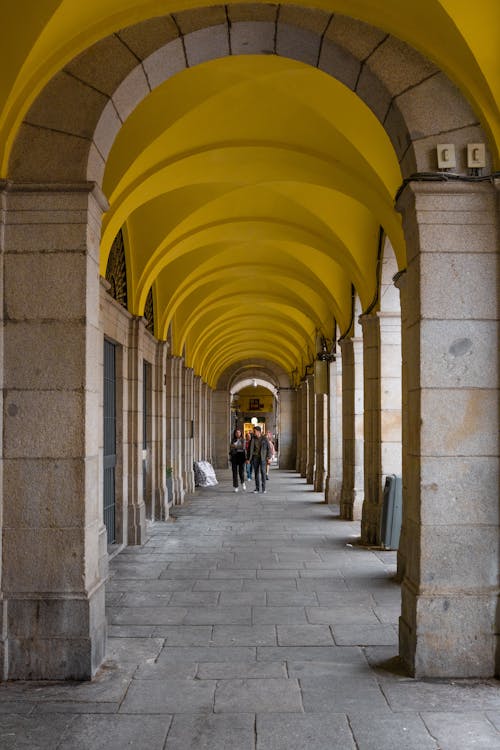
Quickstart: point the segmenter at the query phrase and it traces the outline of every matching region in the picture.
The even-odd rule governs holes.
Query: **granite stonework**
[[[280,468],[287,469],[291,469],[295,468],[297,445],[297,390],[294,388],[280,387],[279,392],[279,462]]]
[[[361,316],[360,321],[363,329],[364,399],[364,488],[365,492],[362,517],[362,542],[368,544],[381,544],[381,524],[384,484],[386,476],[394,474],[400,477],[402,472],[401,459],[401,315],[389,312],[379,312]]]
[[[342,485],[342,449],[343,445],[342,428],[342,359],[340,346],[334,361],[330,362],[328,374],[329,382],[328,405],[328,438],[327,473],[325,492],[325,502],[340,504]]]
[[[307,397],[308,401],[307,408],[307,431],[304,436],[307,440],[307,461],[305,469],[306,480],[308,484],[314,484],[316,452],[316,397],[314,385],[314,375],[312,374],[307,376]]]
[[[341,501],[341,516],[347,520],[361,520],[364,497],[364,439],[363,422],[364,418],[363,371],[363,340],[361,335],[351,338],[345,338],[340,341],[342,353],[342,399],[343,475]]]
[[[315,399],[316,422],[315,426],[316,444],[315,460],[314,483],[314,490],[318,492],[325,492],[327,469],[328,429],[328,411],[327,394],[317,393]]]
[[[4,414],[3,419],[3,547],[2,588],[3,607],[1,676],[8,679],[91,679],[104,657],[106,633],[104,610],[104,582],[107,572],[106,537],[99,504],[99,423],[100,383],[98,363],[101,335],[99,328],[99,246],[101,213],[107,206],[99,190],[88,185],[46,186],[3,185],[4,352],[3,365]],[[38,333],[45,346],[24,346],[22,361],[18,355],[19,322],[28,338]],[[71,333],[71,361],[57,349],[56,341],[65,325]],[[31,486],[40,477],[39,489]],[[42,478],[43,468],[49,472]]]
[[[7,747],[53,748],[120,748],[128,744],[139,750],[456,750],[458,748],[495,748],[500,745],[500,688],[495,680],[420,680],[408,676],[397,656],[397,617],[400,609],[400,591],[393,578],[396,553],[347,545],[345,540],[359,536],[359,522],[341,521],[337,506],[324,504],[322,493],[312,491],[297,472],[275,470],[266,497],[251,493],[234,494],[229,470],[219,472],[219,485],[186,496],[184,505],[172,508],[177,521],[148,524],[148,538],[143,548],[127,548],[110,562],[110,580],[106,592],[110,620],[117,618],[125,624],[111,626],[107,660],[91,682],[7,682],[0,685],[0,735]],[[310,592],[300,592],[307,570],[323,570],[325,578],[310,579]],[[343,591],[326,591],[321,584],[337,578],[343,582]],[[257,599],[231,600],[239,592],[227,590],[227,583],[240,588],[240,594],[259,595]],[[259,574],[287,572],[288,579],[258,578]],[[241,591],[244,582],[262,584],[262,590]],[[173,612],[178,624],[155,625]],[[210,581],[214,587],[203,601],[204,592],[197,587]],[[177,577],[191,566],[193,577]],[[254,578],[240,578],[242,570]],[[239,611],[246,622],[237,621]],[[292,555],[295,570],[289,568]]]
[[[497,282],[498,278],[498,199],[494,184],[450,184],[410,183],[398,201],[407,237],[408,269],[401,289],[403,314],[403,401],[408,413],[408,425],[403,425],[405,482],[402,611],[400,626],[400,653],[415,675],[467,677],[492,676],[496,670],[499,533],[498,482],[498,363],[488,352],[498,350]],[[460,225],[464,232],[454,232],[455,242],[449,243],[449,230]],[[467,241],[473,232],[473,245]]]

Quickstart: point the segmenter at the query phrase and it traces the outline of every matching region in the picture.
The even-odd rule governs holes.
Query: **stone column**
[[[155,504],[154,515],[156,519],[165,520],[169,515],[167,490],[166,485],[166,390],[166,367],[168,343],[158,341],[156,351],[156,360],[153,372],[153,443],[152,456],[154,500]]]
[[[315,436],[315,443],[316,447],[315,456],[314,490],[318,492],[324,492],[326,484],[326,476],[327,472],[326,467],[328,448],[328,428],[327,423],[328,413],[327,394],[319,393],[315,396],[316,409]]]
[[[202,415],[200,431],[201,444],[200,455],[200,460],[209,460],[210,451],[209,444],[209,399],[210,397],[208,384],[202,381],[201,392],[201,405]]]
[[[146,511],[144,502],[143,483],[143,407],[143,355],[144,321],[142,317],[135,317],[130,321],[129,334],[129,343],[127,348],[128,362],[128,378],[126,386],[128,390],[128,396],[127,400],[128,412],[123,416],[127,423],[127,444],[125,452],[128,464],[127,470],[128,484],[128,545],[140,545],[144,543],[146,536]]]
[[[182,365],[182,358],[168,356],[166,364],[166,409],[167,413],[166,426],[166,457],[167,467],[172,467],[172,488],[174,504],[182,504],[184,500],[184,487],[182,479],[182,454],[180,442],[181,438],[181,432],[179,411],[180,405],[179,390],[180,372]]]
[[[407,185],[397,204],[403,216],[408,256],[405,327],[409,424],[407,437],[405,514],[407,553],[405,575],[402,586],[402,615],[400,621],[400,652],[414,675],[425,677],[487,677],[494,674],[498,629],[495,622],[498,599],[499,522],[498,311],[498,197],[494,185],[457,183],[413,183]]]
[[[379,545],[381,540],[380,533],[385,477],[390,474],[401,476],[401,317],[390,313],[377,312],[367,315],[361,315],[360,320],[363,329],[364,393],[364,480],[365,496],[363,506],[361,530],[361,539],[364,544]]]
[[[301,477],[306,478],[307,474],[309,443],[309,384],[306,378],[302,384],[302,402],[301,425],[301,433],[300,438],[302,442],[301,461]]]
[[[213,405],[214,399],[214,390],[207,385],[206,384],[206,390],[207,398],[206,402],[207,406],[206,413],[206,432],[205,436],[206,444],[206,452],[205,459],[214,465],[213,451],[212,447],[213,437],[213,417],[214,409]]]
[[[342,423],[343,445],[343,479],[340,512],[341,518],[349,520],[361,520],[364,491],[363,463],[364,459],[363,410],[363,342],[361,337],[345,339],[340,342],[342,353],[342,380],[343,384],[342,399],[343,418]]]
[[[183,412],[183,396],[184,362],[182,357],[174,357],[173,368],[174,375],[173,382],[173,390],[174,400],[173,404],[174,466],[173,482],[174,500],[175,504],[180,504],[184,503],[186,488],[184,467],[186,458],[184,444],[185,428]]]
[[[408,553],[408,535],[406,529],[406,524],[408,505],[407,501],[408,493],[408,480],[409,476],[408,467],[409,427],[408,394],[408,377],[407,373],[408,361],[408,338],[404,333],[408,327],[408,303],[406,289],[407,272],[403,271],[396,275],[394,283],[400,294],[401,314],[401,351],[402,361],[401,372],[402,426],[402,484],[403,506],[401,534],[397,555],[397,580],[401,583],[404,578],[406,570],[406,561]]]
[[[202,406],[201,394],[202,392],[202,382],[201,377],[195,375],[193,388],[194,396],[194,420],[193,455],[195,461],[200,460],[202,454],[201,452]]]
[[[328,474],[326,482],[325,495],[326,501],[331,504],[340,504],[342,485],[342,449],[343,445],[342,434],[342,358],[340,348],[336,354],[336,360],[329,364],[329,385],[328,408],[328,454],[327,458]]]
[[[297,405],[296,390],[293,388],[279,388],[279,466],[283,469],[294,469],[296,464],[297,442]]]
[[[182,419],[184,435],[183,443],[184,449],[184,486],[187,492],[193,493],[195,488],[194,481],[194,472],[193,467],[194,455],[194,372],[192,368],[183,367],[183,388],[182,411]]]
[[[225,390],[215,390],[212,394],[211,444],[214,469],[227,469],[229,465],[229,457],[228,459],[231,426],[230,425],[230,416],[229,393]]]
[[[296,402],[296,458],[295,469],[299,474],[301,471],[303,447],[301,429],[302,431],[302,410],[303,388],[301,383],[296,390],[297,395]]]
[[[316,397],[314,387],[314,375],[307,375],[307,382],[308,405],[307,414],[308,418],[307,431],[307,454],[306,477],[306,481],[309,485],[314,483],[314,479],[316,451]]]
[[[101,216],[107,205],[99,190],[87,185],[24,186],[4,183],[0,188],[0,240],[3,276],[3,428],[3,471],[0,476],[3,488],[0,641],[1,679],[36,680],[91,679],[103,659],[105,648],[104,580],[107,574],[106,530],[103,523],[99,447],[102,443],[102,411],[99,407],[102,384],[102,358],[103,338],[99,328],[99,248]]]

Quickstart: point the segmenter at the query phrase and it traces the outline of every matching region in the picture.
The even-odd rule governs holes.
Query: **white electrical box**
[[[482,168],[486,166],[486,160],[485,143],[472,143],[467,145],[467,166],[470,168]]]
[[[439,169],[448,169],[456,167],[456,163],[455,144],[437,144],[437,163]]]

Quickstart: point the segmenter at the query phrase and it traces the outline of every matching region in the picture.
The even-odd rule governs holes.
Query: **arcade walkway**
[[[125,747],[143,750],[446,750],[500,748],[500,687],[496,681],[419,682],[402,675],[397,662],[397,619],[399,612],[399,589],[392,579],[396,554],[356,547],[358,524],[339,520],[297,474],[272,470],[267,496],[232,492],[228,475],[221,474],[219,487],[200,490],[181,507],[174,508],[174,520],[153,526],[149,541],[142,547],[130,547],[113,559],[108,587],[109,658],[94,683],[67,684],[7,683],[0,685],[0,747],[60,750],[120,750]]]

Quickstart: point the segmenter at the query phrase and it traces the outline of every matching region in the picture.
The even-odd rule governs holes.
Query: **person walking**
[[[238,492],[239,487],[238,477],[239,479],[243,490],[246,490],[245,475],[246,450],[245,443],[241,430],[235,428],[230,446],[230,456],[233,479],[233,484],[234,492]]]
[[[248,431],[246,434],[245,448],[246,452],[246,456],[248,457],[250,444],[252,437],[252,432]],[[251,480],[253,467],[251,462],[247,460],[246,465],[246,470],[247,480]]]
[[[270,448],[270,452],[267,459],[266,464],[266,480],[269,480],[269,475],[270,467],[275,455],[275,448],[274,443],[272,438],[272,434],[269,430],[266,434],[267,438]]]
[[[262,435],[260,426],[256,425],[253,430],[253,435],[250,444],[247,457],[247,461],[253,465],[255,480],[255,488],[254,492],[259,493],[262,486],[262,493],[266,494],[266,475],[267,461],[271,454],[270,446],[266,436]]]

